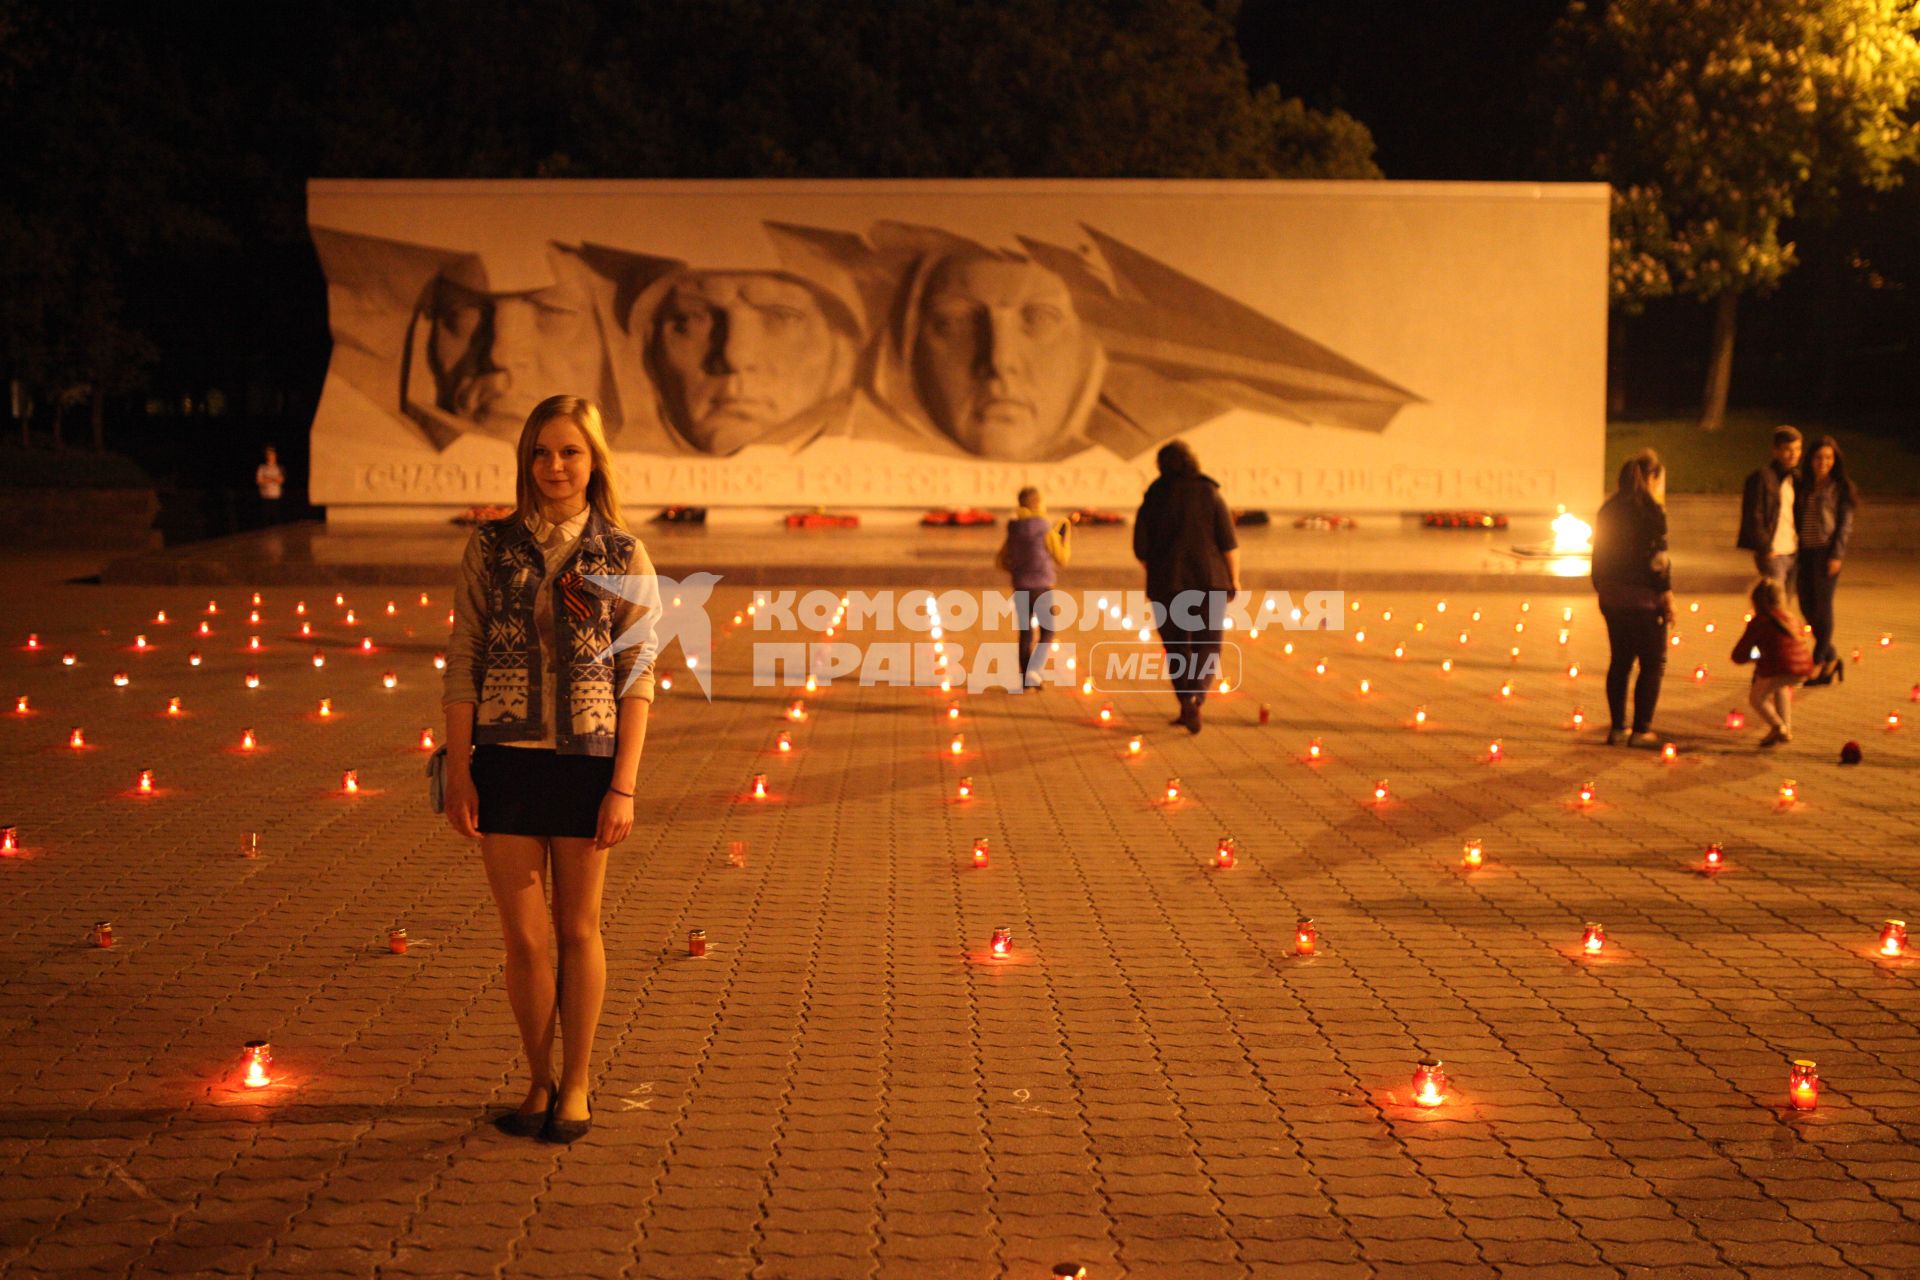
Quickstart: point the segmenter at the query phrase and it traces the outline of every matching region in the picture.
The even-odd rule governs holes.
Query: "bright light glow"
[[[1592,525],[1563,510],[1552,522],[1552,540],[1551,549],[1556,556],[1592,554]]]

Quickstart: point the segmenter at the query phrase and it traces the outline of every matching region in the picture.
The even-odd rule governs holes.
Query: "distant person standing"
[[[1591,575],[1608,633],[1610,661],[1605,683],[1611,722],[1606,744],[1617,745],[1627,727],[1627,688],[1636,661],[1640,670],[1634,682],[1629,746],[1653,746],[1659,739],[1650,726],[1661,693],[1672,604],[1664,467],[1653,450],[1645,450],[1623,463],[1614,494],[1603,504],[1595,518]]]
[[[1159,626],[1181,712],[1172,722],[1195,734],[1201,731],[1201,707],[1210,684],[1217,681],[1221,641],[1227,603],[1241,588],[1240,557],[1231,514],[1216,481],[1202,473],[1195,453],[1181,440],[1165,444],[1156,455],[1160,476],[1148,486],[1136,516],[1132,551],[1145,568],[1147,596],[1164,616]]]
[[[1833,644],[1834,618],[1833,599],[1853,526],[1857,494],[1836,441],[1830,436],[1821,436],[1807,456],[1797,483],[1798,509],[1796,520],[1799,543],[1797,571],[1798,595],[1801,613],[1813,630],[1814,644],[1812,659],[1818,669],[1806,683],[1810,686],[1823,686],[1845,677],[1845,668]]]
[[[1791,425],[1781,425],[1774,432],[1772,461],[1749,475],[1744,485],[1742,516],[1737,546],[1754,554],[1756,571],[1762,576],[1779,582],[1791,592],[1799,543],[1795,523],[1796,499],[1795,473],[1803,450],[1803,435]]]
[[[996,557],[996,566],[1010,574],[1019,636],[1019,656],[1023,690],[1045,687],[1036,669],[1045,665],[1045,650],[1051,635],[1043,610],[1038,608],[1041,597],[1057,583],[1057,570],[1070,560],[1070,521],[1053,519],[1048,516],[1039,489],[1029,486],[1018,491],[1018,507],[1008,525],[1006,537]]]
[[[256,469],[256,484],[259,495],[262,524],[269,525],[280,523],[285,474],[279,464],[276,447],[269,445],[264,449],[264,461]]]

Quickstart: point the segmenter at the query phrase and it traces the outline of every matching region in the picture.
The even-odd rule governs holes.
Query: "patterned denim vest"
[[[555,744],[559,755],[614,756],[618,715],[611,647],[618,597],[596,588],[585,575],[625,575],[637,539],[610,526],[590,511],[575,550],[552,583],[555,651],[557,655]],[[521,517],[485,522],[479,530],[488,571],[479,696],[474,734],[476,745],[540,739],[549,710],[541,706],[543,684],[542,657],[534,616],[536,594],[543,586],[546,561]]]

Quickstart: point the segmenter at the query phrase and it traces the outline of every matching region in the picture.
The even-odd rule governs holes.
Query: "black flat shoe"
[[[557,1088],[548,1085],[549,1102],[543,1110],[532,1112],[510,1111],[494,1117],[492,1123],[498,1130],[510,1136],[530,1138],[540,1136],[549,1122],[557,1100]]]
[[[571,1143],[587,1134],[592,1126],[591,1106],[589,1101],[587,1119],[576,1121],[560,1120],[549,1110],[545,1123],[538,1136],[544,1142],[563,1145]],[[557,1106],[557,1092],[554,1105]]]

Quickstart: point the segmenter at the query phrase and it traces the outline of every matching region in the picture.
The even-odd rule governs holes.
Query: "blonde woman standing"
[[[506,1133],[565,1143],[590,1129],[589,1058],[607,984],[599,914],[609,850],[628,835],[652,692],[653,644],[633,644],[634,628],[658,616],[657,600],[636,601],[598,589],[587,575],[630,575],[651,587],[654,572],[642,543],[624,526],[598,408],[581,397],[555,395],[533,409],[517,442],[516,510],[475,530],[462,561],[442,699],[447,719],[446,817],[460,835],[477,839],[504,932],[506,984],[531,1074],[523,1104],[493,1121]],[[551,1071],[556,1022],[564,1054],[560,1076]],[[558,976],[549,964],[549,946],[558,937]],[[552,874],[550,918],[545,883]]]

